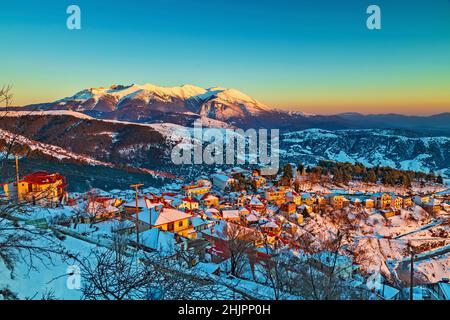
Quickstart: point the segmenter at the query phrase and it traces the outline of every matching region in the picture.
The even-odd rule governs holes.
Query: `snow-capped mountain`
[[[370,167],[375,166],[387,166],[400,169],[427,172],[431,171],[440,172],[446,176],[450,176],[450,137],[444,136],[420,136],[415,132],[400,130],[384,130],[376,129],[354,130],[338,130],[332,131],[317,129],[308,129],[284,134],[280,140],[281,157],[288,161],[296,162],[315,163],[319,160],[331,160],[354,163],[358,162]]]
[[[450,119],[450,112],[432,116],[409,116],[393,114],[389,115],[366,115],[355,113],[345,113],[334,115],[318,115],[282,110],[268,106],[238,90],[218,87],[204,88],[188,84],[174,87],[164,87],[151,84],[113,85],[107,88],[101,87],[82,90],[73,95],[53,102],[31,105],[20,108],[24,110],[68,110],[80,112],[98,119],[108,119],[142,123],[173,123],[189,127],[196,119],[200,118],[218,127],[225,127],[230,126],[244,128],[276,128],[289,131],[317,128],[329,130],[350,129],[377,129],[396,128],[430,130],[438,130],[446,134],[450,134],[448,123]]]
[[[244,123],[262,115],[273,112],[273,110],[249,96],[235,89],[217,88],[211,88],[207,89],[191,85],[185,85],[178,87],[163,87],[150,84],[139,85],[135,84],[129,86],[113,85],[108,88],[92,88],[83,90],[69,97],[64,98],[51,103],[39,105],[38,108],[42,110],[70,110],[84,113],[98,118],[150,123],[155,122],[171,122],[181,124],[187,124],[200,117],[226,122],[231,124],[238,123]]]

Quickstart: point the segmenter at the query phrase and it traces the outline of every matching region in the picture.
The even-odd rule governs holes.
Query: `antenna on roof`
[[[136,239],[137,245],[139,248],[139,222],[140,224],[139,218],[139,214],[138,199],[139,188],[143,186],[143,184],[134,184],[129,187],[136,189],[135,190],[135,205],[136,221],[135,226],[136,224]]]

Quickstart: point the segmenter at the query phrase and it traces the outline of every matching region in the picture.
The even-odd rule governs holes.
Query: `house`
[[[356,208],[360,208],[361,206],[361,200],[358,198],[352,198],[350,201],[352,205]]]
[[[293,202],[289,202],[281,205],[280,209],[280,213],[287,217],[293,213],[295,213],[297,210],[297,205]]]
[[[182,198],[182,202],[180,206],[179,207],[180,209],[184,209],[187,211],[191,211],[195,210],[199,208],[199,203],[197,200],[190,197],[184,197],[186,198]]]
[[[302,204],[302,205],[298,207],[299,212],[303,214],[303,213],[307,213],[305,214],[309,215],[313,212],[313,208],[310,206],[306,204]]]
[[[398,209],[402,208],[403,204],[403,198],[399,196],[393,196],[391,201],[390,206],[398,210]]]
[[[390,194],[386,193],[377,193],[373,195],[372,198],[374,200],[375,206],[379,209],[384,209],[390,206],[391,205],[392,197]]]
[[[328,199],[328,203],[335,209],[342,209],[343,207],[343,202],[344,198],[342,195],[330,194],[331,195],[326,195],[325,198]]]
[[[444,203],[441,203],[441,207],[443,211],[448,212],[450,212],[450,204],[446,202],[442,202]]]
[[[179,237],[176,234],[169,232],[157,228],[153,228],[145,231],[140,234],[140,245],[151,250],[157,251],[159,256],[164,257],[169,257],[173,256],[187,247],[186,240]],[[134,236],[130,236],[130,240],[134,240]]]
[[[253,210],[260,212],[264,210],[265,206],[260,199],[254,196],[253,196],[249,202],[248,206]]]
[[[256,188],[259,188],[265,185],[266,183],[266,179],[264,177],[260,176],[254,176],[252,179],[255,184]]]
[[[58,173],[50,173],[46,171],[37,171],[28,175],[27,175],[17,182],[3,184],[5,196],[10,199],[28,203],[45,207],[53,207],[59,205],[60,201],[65,197],[67,184],[65,177]]]
[[[306,204],[308,206],[312,206],[313,202],[314,204],[314,199],[310,193],[305,193],[307,192],[301,194],[302,201],[302,204]]]
[[[381,209],[380,212],[385,218],[389,218],[394,216],[396,215],[400,215],[400,210],[394,208],[388,207],[384,208],[386,209]]]
[[[430,197],[425,195],[424,196],[416,195],[413,198],[413,202],[418,205],[423,205],[421,204],[428,203],[430,201]]]
[[[207,229],[209,226],[210,228],[211,223],[215,223],[205,219],[203,219],[200,217],[192,217],[190,223],[196,232],[202,232],[200,231]]]
[[[129,219],[135,222],[137,226],[136,228],[139,233],[143,232],[153,227],[156,219],[159,213],[163,209],[163,204],[159,203],[160,204],[151,204],[149,207],[145,206],[141,210],[135,211],[129,211]]]
[[[234,200],[235,204],[238,206],[243,206],[245,202],[245,193],[240,193]]]
[[[254,224],[258,222],[260,218],[259,214],[256,212],[252,212],[252,213],[244,217],[243,218],[243,219],[246,223],[248,225]]]
[[[294,191],[288,191],[285,193],[285,197],[286,201],[289,201],[294,203],[297,205],[301,205],[302,203],[301,195]]]
[[[219,198],[216,196],[208,193],[204,195],[203,195],[200,200],[202,204],[206,207],[218,206],[219,204]]]
[[[244,217],[250,214],[249,208],[248,210],[246,207],[240,207],[239,209],[239,213],[241,217]]]
[[[169,206],[176,208],[180,208],[182,205],[182,197],[177,195],[178,194],[170,193],[163,193],[162,196],[161,201],[162,199],[163,203]]]
[[[281,189],[271,189],[265,191],[265,198],[267,201],[274,202],[282,201],[283,203],[285,200],[285,191]]]
[[[441,201],[434,198],[430,198],[428,202],[422,204],[423,208],[429,213],[432,214],[436,214],[440,212],[441,208]]]
[[[281,229],[281,228],[278,224],[273,221],[268,221],[268,222],[260,226],[261,230],[269,235],[274,237],[280,233]],[[270,243],[273,241],[269,241]]]
[[[133,214],[137,212],[140,212],[151,207],[155,200],[147,198],[146,196],[141,196],[143,197],[139,197],[137,202],[136,204],[136,200],[133,200],[124,204],[123,206],[125,213],[129,214]]]
[[[296,213],[294,213],[289,216],[289,220],[300,225],[301,224],[304,222],[304,218],[302,214]]]
[[[102,232],[106,235],[110,235],[110,232],[114,233],[123,234],[127,234],[129,235],[135,232],[135,225],[132,221],[128,220],[120,220],[113,218],[114,219],[110,219],[94,224],[94,226],[98,228],[99,231],[104,231]]]
[[[375,207],[375,203],[374,199],[365,199],[364,202],[364,207],[367,209],[371,209]]]
[[[97,219],[112,218],[120,213],[119,207],[121,203],[121,201],[117,199],[113,198],[105,197],[98,197],[89,199],[86,211],[91,218]]]
[[[186,196],[191,197],[199,195],[203,195],[207,193],[208,193],[211,188],[211,183],[207,180],[198,180],[197,183],[185,186],[182,187],[185,191]]]
[[[143,211],[139,213],[139,219],[141,224],[144,224],[146,230],[153,228],[157,228],[162,230],[180,234],[181,235],[187,237],[193,228],[189,221],[191,215],[179,210],[170,208],[165,208],[161,206],[155,206],[154,208],[148,209]]]
[[[207,229],[202,231],[202,236],[212,244],[212,247],[210,251],[211,255],[215,256],[214,261],[222,261],[228,259],[231,253],[230,251],[229,242],[232,241],[239,240],[252,243],[256,247],[262,246],[264,242],[262,234],[254,229],[245,227],[231,222],[221,221],[217,221],[214,225]]]
[[[411,197],[404,197],[403,200],[403,208],[408,208],[413,206],[413,201]]]
[[[227,221],[231,221],[238,222],[240,221],[240,217],[239,210],[222,210],[222,216],[223,220]]]
[[[204,217],[205,215],[208,219],[213,220],[221,219],[220,211],[215,208],[208,208],[204,213]]]

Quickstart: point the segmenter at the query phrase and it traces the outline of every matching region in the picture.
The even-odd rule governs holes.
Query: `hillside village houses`
[[[100,229],[126,233],[131,243],[147,250],[163,251],[166,255],[174,255],[181,248],[194,248],[200,259],[191,263],[216,263],[215,273],[230,257],[229,241],[233,236],[229,231],[238,232],[241,241],[248,241],[252,244],[247,253],[251,259],[252,266],[261,259],[267,259],[279,248],[287,247],[293,250],[301,250],[302,235],[316,214],[325,214],[334,210],[355,209],[355,213],[380,216],[389,219],[416,204],[433,213],[449,212],[448,200],[423,195],[403,196],[385,192],[372,193],[354,195],[335,192],[326,193],[297,190],[288,185],[277,185],[277,177],[263,178],[257,170],[247,170],[240,168],[232,168],[181,186],[178,190],[138,193],[136,202],[134,196],[124,200],[110,196],[100,196],[77,199],[78,203],[84,201],[86,213],[93,219],[89,222]],[[54,206],[63,203],[75,206],[79,204],[67,201],[66,180],[62,175],[39,171],[26,176],[17,183],[7,183],[3,184],[5,196],[10,200],[27,201],[32,205],[44,206],[50,204]],[[338,268],[344,278],[351,278],[356,268],[346,255],[338,255]],[[326,273],[330,271],[330,257],[325,253],[315,255],[315,263],[319,271]],[[248,187],[242,190],[236,189],[236,182],[249,181]],[[92,230],[82,224],[87,222],[83,220],[76,228],[85,232]],[[37,192],[48,191],[45,197],[39,199]],[[136,235],[139,231],[139,244]]]
[[[19,202],[26,202],[35,205],[54,207],[58,205],[62,200],[67,199],[66,188],[67,184],[65,178],[58,173],[49,173],[45,171],[37,171],[23,177],[22,179],[18,179],[14,182],[4,183],[3,188],[6,197]]]

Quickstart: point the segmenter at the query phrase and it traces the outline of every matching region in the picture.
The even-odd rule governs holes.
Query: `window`
[[[167,229],[169,231],[173,231],[174,229],[174,223],[169,223]]]
[[[181,227],[183,226],[183,221],[179,221],[178,226]]]

